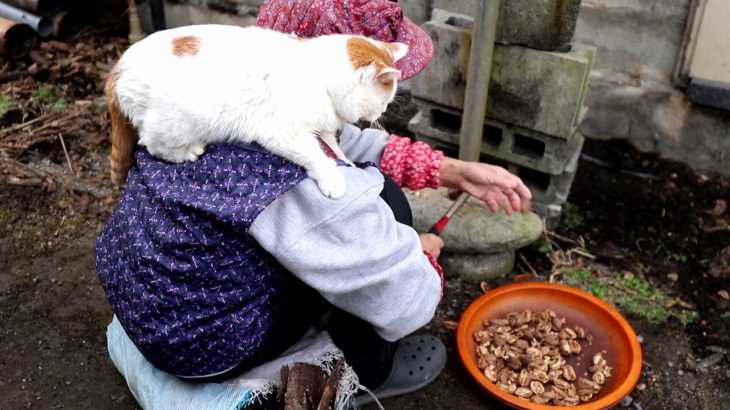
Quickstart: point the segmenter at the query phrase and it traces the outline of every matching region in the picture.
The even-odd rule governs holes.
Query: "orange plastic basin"
[[[642,363],[642,352],[635,333],[629,323],[611,306],[586,292],[565,285],[537,282],[506,285],[492,290],[474,301],[461,317],[457,331],[457,346],[460,357],[469,374],[491,395],[513,408],[536,410],[574,409],[579,410],[595,410],[612,408],[632,391],[639,379]],[[476,352],[476,344],[473,334],[480,329],[484,320],[504,317],[511,312],[519,312],[529,309],[535,311],[550,309],[566,319],[569,324],[582,326],[594,338],[592,346],[584,346],[582,357],[591,358],[595,353],[605,350],[604,356],[613,370],[602,390],[589,402],[573,407],[565,407],[542,405],[517,397],[502,390],[487,379],[477,365]],[[567,362],[574,366],[577,374],[582,374],[590,365],[591,360],[582,360],[581,366],[576,364],[577,356],[572,356]]]

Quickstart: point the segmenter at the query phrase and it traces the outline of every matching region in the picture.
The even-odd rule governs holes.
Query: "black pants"
[[[395,344],[382,339],[368,322],[330,305],[313,289],[305,285],[292,275],[285,300],[276,308],[273,320],[274,326],[260,351],[253,357],[230,370],[215,376],[191,379],[183,378],[187,381],[204,383],[219,382],[233,378],[255,367],[278,357],[301,338],[312,327],[322,327],[327,329],[336,345],[342,350],[348,363],[358,375],[362,384],[371,389],[378,388],[387,377],[392,366]],[[412,227],[412,215],[410,207],[403,192],[390,177],[385,176],[385,184],[380,196],[390,207],[397,221]],[[329,318],[322,324],[322,318],[328,314]]]

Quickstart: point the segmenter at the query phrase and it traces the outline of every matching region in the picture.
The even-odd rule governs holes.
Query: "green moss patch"
[[[624,312],[643,318],[653,323],[663,323],[671,316],[677,317],[684,325],[691,323],[697,319],[698,315],[697,311],[686,309],[673,309],[666,307],[671,304],[672,298],[652,285],[649,281],[631,274],[613,274],[609,276],[598,276],[585,269],[576,269],[563,272],[563,281],[567,284],[590,292],[601,299],[614,305]]]

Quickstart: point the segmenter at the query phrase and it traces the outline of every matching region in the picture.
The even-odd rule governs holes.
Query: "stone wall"
[[[672,80],[675,64],[678,57],[691,1],[687,0],[582,0],[574,42],[595,46],[598,50],[586,103],[590,109],[581,128],[583,134],[591,138],[625,138],[642,151],[655,152],[665,157],[685,162],[700,172],[717,172],[730,176],[730,113],[694,105],[688,99],[684,90],[676,87]],[[434,6],[461,13],[474,14],[476,2],[467,0],[434,0]]]
[[[684,91],[674,86],[672,76],[680,50],[690,4],[690,0],[583,0],[575,40],[598,48],[587,104],[591,109],[582,127],[583,134],[593,138],[623,138],[632,142],[637,148],[687,163],[700,172],[714,171],[730,176],[730,113],[701,107],[690,103]]]

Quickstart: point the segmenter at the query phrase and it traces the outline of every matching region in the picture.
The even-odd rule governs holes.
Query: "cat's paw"
[[[345,178],[339,170],[336,170],[332,173],[321,175],[315,179],[318,187],[323,194],[324,195],[329,198],[336,199],[343,197],[346,191],[346,185]]]
[[[191,144],[187,147],[187,151],[186,160],[189,161],[194,161],[205,152],[205,145],[201,144]]]

